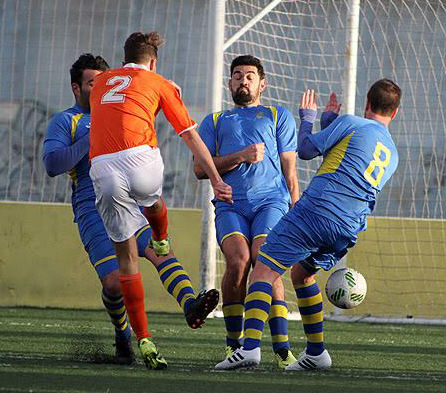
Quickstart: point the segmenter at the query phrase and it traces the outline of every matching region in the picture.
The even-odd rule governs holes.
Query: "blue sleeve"
[[[332,122],[329,126],[317,133],[309,135],[309,139],[311,142],[319,152],[320,154],[324,155],[335,145],[343,138],[348,135],[355,123],[351,121],[352,115],[342,115]]]
[[[207,115],[200,125],[198,131],[201,138],[207,147],[212,157],[216,155],[216,132],[213,121],[213,115]]]
[[[294,118],[290,111],[285,108],[281,107],[277,107],[277,118],[276,137],[278,149],[279,154],[283,152],[290,151],[296,151],[297,147],[296,123]]]
[[[43,153],[43,161],[47,174],[52,177],[59,175],[74,168],[79,161],[89,152],[89,134],[86,135],[73,144],[71,142],[71,122],[68,115],[62,113],[53,117],[48,126],[44,142]]]
[[[320,121],[321,129],[321,130],[324,129],[330,125],[338,116],[338,114],[332,111],[326,111],[322,113]]]
[[[299,109],[299,115],[301,122],[299,127],[298,140],[298,157],[305,160],[309,160],[321,154],[311,141],[311,135],[314,123],[316,119],[317,114],[317,110],[305,109]]]

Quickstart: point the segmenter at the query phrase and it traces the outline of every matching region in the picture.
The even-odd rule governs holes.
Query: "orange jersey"
[[[154,123],[158,111],[162,109],[167,119],[178,134],[194,128],[196,124],[190,117],[175,87],[159,74],[149,71],[143,65],[129,64],[122,68],[108,71],[97,76],[90,94],[91,118],[90,143],[90,159],[105,154],[113,153],[142,145],[157,146],[157,138]]]

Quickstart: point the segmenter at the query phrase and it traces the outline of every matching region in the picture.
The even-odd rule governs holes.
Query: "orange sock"
[[[162,206],[160,210],[153,212],[148,208],[144,207],[144,213],[151,226],[152,234],[153,239],[157,241],[162,240],[167,238],[167,228],[168,224],[167,217],[167,209],[164,200],[160,199],[162,203]]]
[[[130,324],[137,337],[138,341],[144,338],[150,337],[147,325],[147,316],[145,312],[144,299],[144,291],[142,281],[141,273],[136,273],[138,274],[119,275],[119,279],[124,302],[130,322]]]

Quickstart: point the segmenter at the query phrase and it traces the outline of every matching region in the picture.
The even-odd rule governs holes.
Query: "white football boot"
[[[254,368],[258,366],[260,362],[261,358],[260,347],[249,350],[244,350],[243,348],[239,348],[234,351],[231,356],[227,357],[226,359],[219,363],[215,366],[215,370],[228,370],[242,368]]]
[[[328,369],[332,366],[332,361],[330,356],[327,350],[324,350],[320,355],[316,356],[310,355],[306,353],[306,351],[302,352],[299,357],[297,361],[290,365],[285,368],[285,371],[300,371],[321,370]]]

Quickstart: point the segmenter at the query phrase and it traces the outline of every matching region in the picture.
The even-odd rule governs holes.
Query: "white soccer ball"
[[[343,268],[333,272],[328,279],[325,288],[325,290],[327,297],[332,304],[339,308],[346,309],[350,309],[359,305],[365,298],[367,291],[367,284],[365,279],[362,274],[351,268]]]

